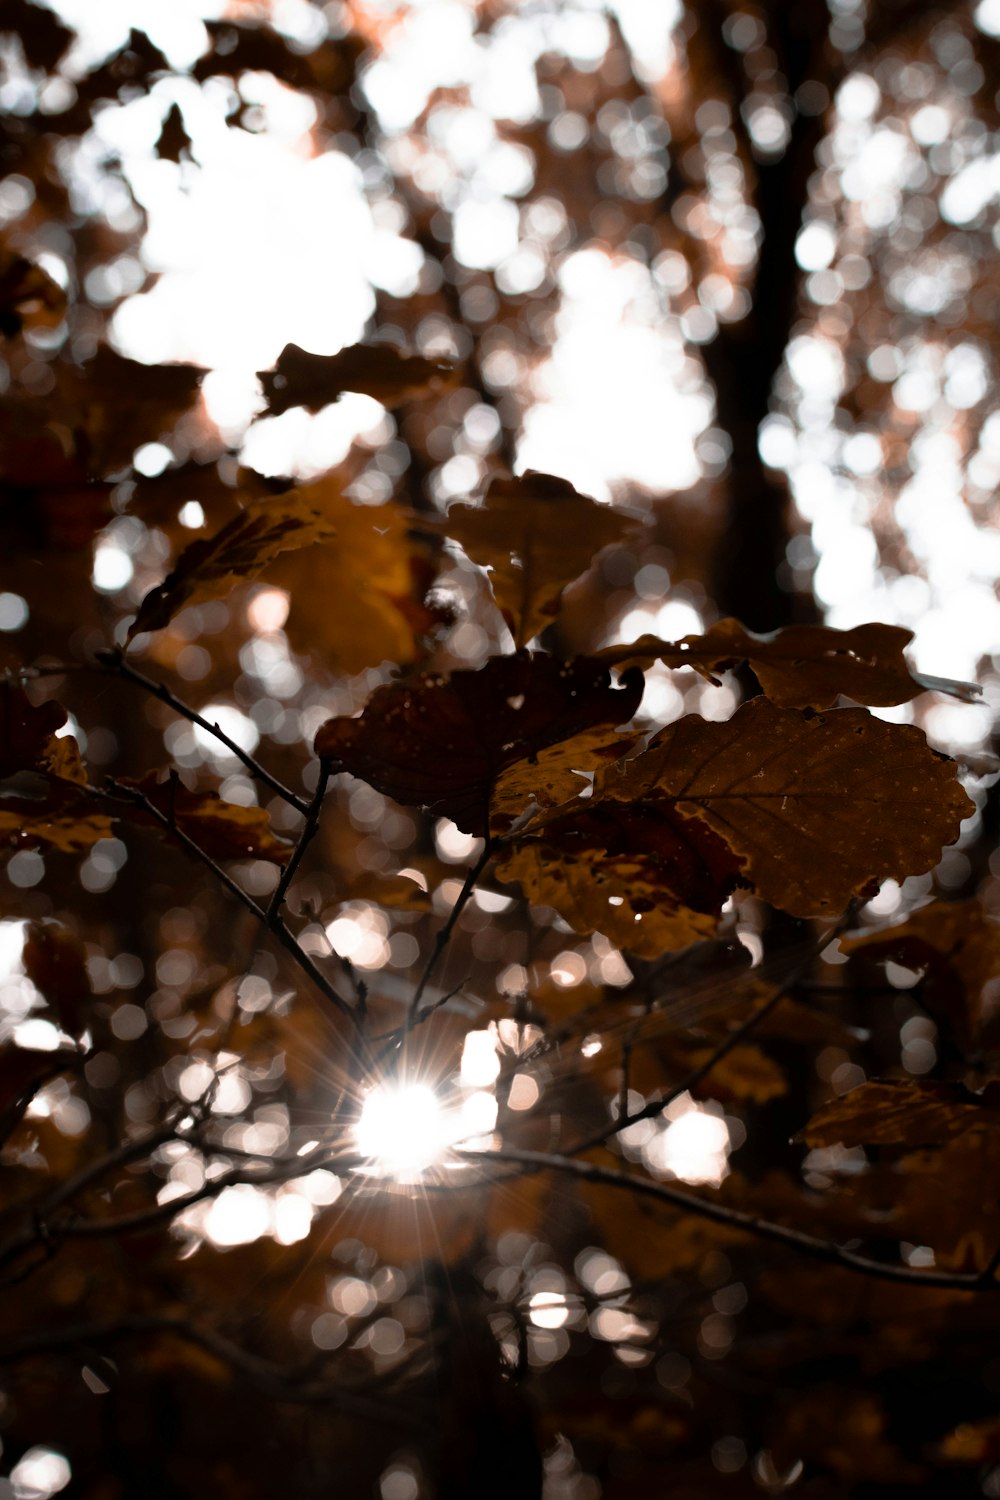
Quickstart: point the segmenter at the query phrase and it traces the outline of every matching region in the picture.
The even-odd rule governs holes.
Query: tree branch
[[[675,1209],[784,1246],[807,1257],[879,1279],[915,1286],[975,1292],[1000,1289],[991,1265],[978,1273],[936,1272],[881,1261],[844,1248],[836,1244],[671,1186],[665,1182],[558,1154],[504,1147],[490,1151],[455,1150],[462,1159],[479,1163],[502,1162],[515,1163],[530,1169],[554,1171],[661,1202]]]
[[[193,724],[209,733],[240,761],[253,777],[267,786],[302,815],[309,816],[310,804],[288,788],[239,745],[216,724],[211,723],[164,685],[144,675],[129,663],[120,649],[97,651],[96,660],[104,670],[135,684]]]

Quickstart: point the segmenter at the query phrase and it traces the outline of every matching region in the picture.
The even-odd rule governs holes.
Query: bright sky
[[[372,283],[405,293],[420,272],[421,252],[398,234],[390,209],[366,201],[353,162],[336,150],[314,155],[312,104],[259,74],[243,83],[246,102],[260,106],[266,127],[254,135],[225,126],[228,98],[222,87],[171,79],[155,86],[150,97],[102,111],[78,162],[84,174],[99,145],[117,148],[151,225],[141,257],[161,277],[151,291],[126,298],[115,315],[112,334],[122,351],[144,360],[191,360],[211,368],[204,390],[211,414],[235,440],[260,402],[254,377],[289,339],[324,353],[360,338],[374,305]],[[877,431],[840,432],[832,419],[847,376],[839,345],[820,325],[795,337],[787,353],[791,396],[762,431],[766,461],[785,470],[820,559],[815,587],[833,625],[883,618],[915,628],[918,668],[947,676],[974,676],[981,655],[1000,652],[1000,604],[992,584],[1000,568],[1000,535],[975,524],[964,495],[970,478],[986,493],[1000,482],[1000,426],[989,421],[968,467],[960,443],[960,426],[988,389],[991,373],[975,340],[937,335],[931,317],[969,274],[958,250],[936,250],[904,259],[890,292],[924,330],[875,354],[898,409],[916,414],[919,424],[895,514],[907,545],[927,576],[885,577],[870,524],[881,493],[882,446]],[[533,397],[518,450],[519,465],[552,470],[604,499],[629,480],[656,490],[685,489],[704,472],[696,444],[712,423],[711,399],[693,345],[711,335],[715,316],[741,316],[732,280],[717,274],[700,287],[702,328],[676,311],[671,267],[653,268],[590,246],[556,260],[561,297],[553,355],[531,373],[511,364],[510,381],[530,380]],[[465,0],[368,0],[373,11],[400,19],[363,83],[386,128],[402,136],[438,84],[469,87],[469,105],[439,107],[430,123],[433,150],[420,167],[442,182],[442,197],[456,217],[456,255],[468,265],[493,269],[501,286],[531,287],[550,258],[554,219],[521,212],[533,177],[530,153],[498,138],[497,120],[529,120],[538,105],[533,63],[546,47],[560,47],[585,71],[598,63],[609,37],[601,0],[516,9],[486,39],[475,33]],[[927,98],[902,118],[888,117],[875,79],[859,71],[843,83],[829,149],[844,201],[876,245],[890,234],[926,150],[963,135],[971,106],[961,95]],[[201,18],[220,14],[223,0],[51,0],[60,15],[84,28],[86,57],[101,56],[138,24],[177,66],[190,63],[205,46]],[[246,457],[266,470],[313,473],[340,460],[353,436],[373,424],[371,402],[343,402],[318,418],[297,412],[252,427]],[[971,137],[939,200],[943,219],[961,228],[1000,197],[1000,156]],[[650,77],[668,68],[679,1],[613,0],[612,7]],[[845,294],[838,224],[815,215],[799,237],[798,255],[813,303],[827,306]],[[156,161],[151,153],[165,111],[176,100],[195,143],[198,165]],[[722,255],[736,271],[753,251],[733,189],[716,187],[716,212],[730,226]],[[305,40],[318,13],[304,0],[278,0],[277,25]],[[972,745],[988,726],[988,707],[947,715],[940,722]],[[976,22],[992,34],[1000,25],[994,0],[981,0]],[[717,157],[719,182],[732,183],[735,158]]]

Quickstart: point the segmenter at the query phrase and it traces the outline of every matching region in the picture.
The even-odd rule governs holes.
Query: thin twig
[[[578,1155],[605,1143],[627,1128],[641,1121],[657,1117],[683,1094],[692,1090],[708,1076],[720,1061],[740,1043],[785,999],[811,965],[848,923],[850,913],[846,914],[819,938],[802,961],[794,967],[770,996],[753,1010],[741,1024],[728,1033],[709,1055],[663,1096],[658,1097],[631,1114],[619,1111],[619,1117],[610,1123],[606,1129],[569,1148],[569,1154]]]
[[[272,925],[278,918],[291,882],[297,872],[306,851],[317,831],[323,802],[332,772],[331,762],[321,758],[316,788],[306,812],[306,820],[292,854],[282,874],[267,910],[266,917],[268,925]]]
[[[96,660],[103,669],[133,683],[215,738],[239,759],[253,777],[266,785],[292,807],[305,816],[309,815],[310,804],[287,787],[221,729],[217,723],[212,723],[173,693],[166,685],[146,676],[129,663],[120,649],[97,651]]]
[[[430,955],[425,965],[411,1000],[407,1029],[412,1029],[419,1016],[421,1002],[427,986],[445,950],[460,917],[475,888],[479,878],[492,856],[494,846],[487,836],[482,850],[475,864],[468,870],[464,884],[443,926],[438,932]]]
[[[214,874],[223,886],[269,931],[273,934],[329,1002],[353,1023],[356,1035],[360,1036],[360,1018],[358,1013],[339,993],[302,947],[279,916],[269,920],[268,914],[228,873],[167,815],[161,812],[139,789],[112,782],[108,791],[92,789],[99,796],[130,801],[141,808]]]
[[[977,1273],[925,1271],[919,1268],[876,1260],[828,1241],[679,1189],[666,1182],[558,1154],[504,1147],[492,1151],[455,1150],[462,1159],[483,1164],[498,1162],[515,1163],[530,1169],[554,1171],[659,1201],[676,1209],[783,1245],[807,1257],[880,1279],[914,1286],[972,1291],[1000,1290],[1000,1281],[996,1280],[990,1267]]]
[[[74,1350],[156,1335],[169,1335],[199,1346],[244,1379],[273,1398],[298,1403],[322,1403],[345,1414],[390,1425],[399,1424],[423,1433],[425,1425],[401,1407],[390,1409],[385,1401],[366,1398],[331,1382],[310,1382],[305,1379],[309,1369],[287,1369],[232,1342],[215,1330],[173,1316],[139,1315],[116,1322],[109,1321],[85,1323],[48,1329],[24,1337],[0,1349],[0,1364],[10,1364],[63,1350]]]

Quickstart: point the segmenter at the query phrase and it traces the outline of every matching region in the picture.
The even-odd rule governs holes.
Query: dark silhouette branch
[[[679,1189],[665,1182],[560,1154],[504,1147],[488,1152],[461,1150],[456,1153],[463,1159],[480,1163],[498,1162],[515,1163],[529,1169],[549,1170],[659,1201],[675,1209],[784,1246],[807,1257],[878,1279],[914,1286],[974,1292],[1000,1290],[992,1261],[981,1273],[936,1272],[874,1259],[825,1240]]]

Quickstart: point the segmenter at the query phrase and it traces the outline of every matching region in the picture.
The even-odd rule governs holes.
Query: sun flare
[[[427,1083],[381,1083],[366,1096],[355,1132],[358,1149],[374,1174],[410,1183],[431,1169],[446,1165],[450,1149],[461,1144],[474,1148],[486,1145],[496,1121],[497,1108],[495,1098],[481,1090],[469,1094],[458,1104],[447,1103]]]

